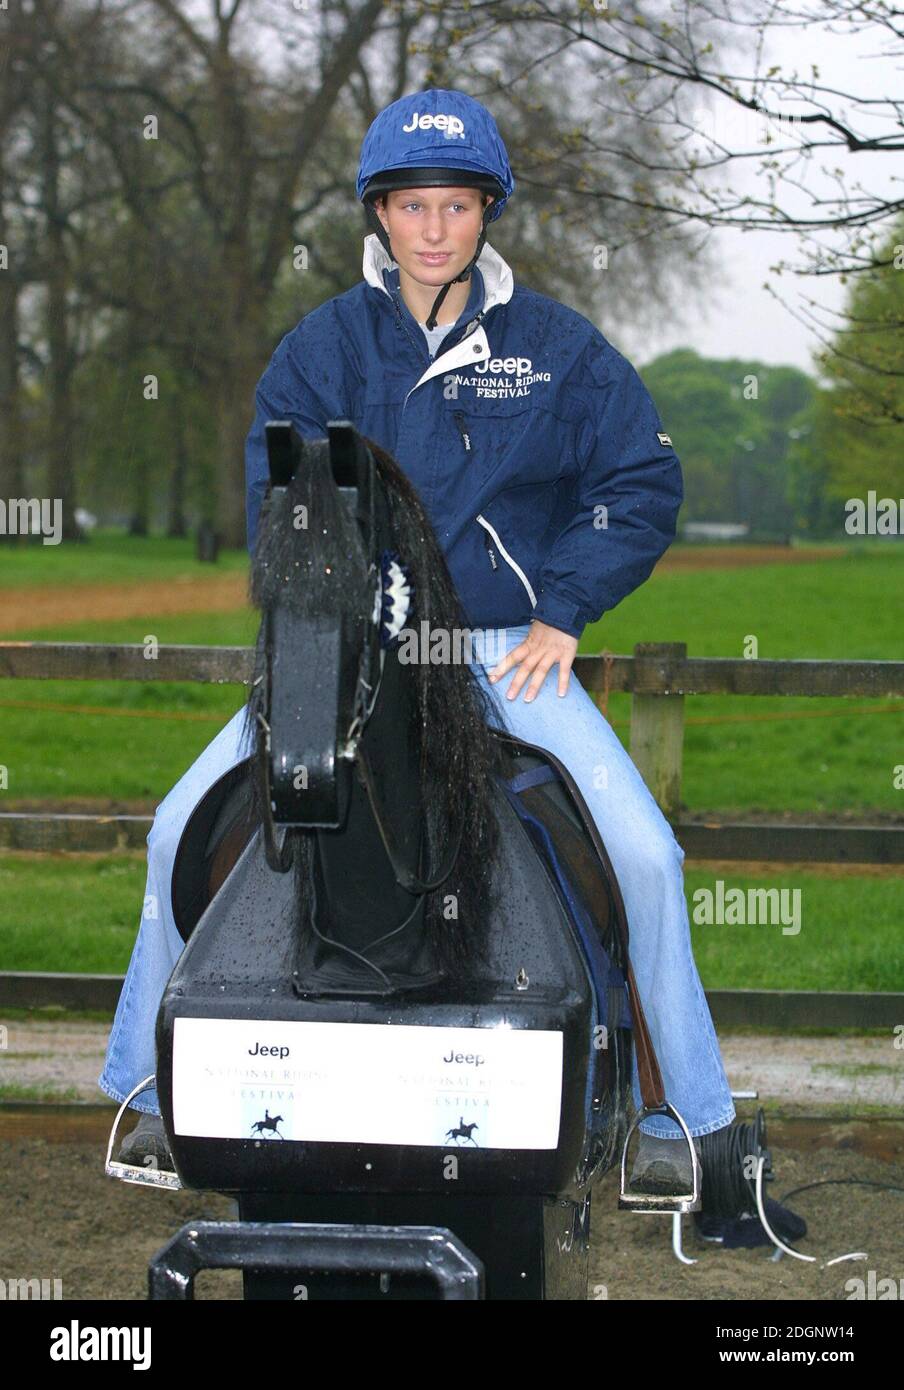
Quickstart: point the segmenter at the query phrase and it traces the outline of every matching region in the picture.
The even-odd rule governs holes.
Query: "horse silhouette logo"
[[[447,1140],[451,1139],[455,1142],[456,1146],[460,1146],[460,1139],[471,1143],[475,1147],[479,1147],[473,1137],[473,1131],[479,1127],[476,1122],[466,1124],[460,1115],[460,1121],[458,1126],[447,1131],[445,1137]]]
[[[278,1124],[284,1121],[283,1116],[270,1117],[268,1109],[265,1107],[265,1118],[253,1124],[251,1132],[253,1137],[255,1133],[262,1135],[268,1131],[282,1139],[285,1138],[278,1129]]]

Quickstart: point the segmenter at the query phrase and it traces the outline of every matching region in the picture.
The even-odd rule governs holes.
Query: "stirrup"
[[[108,1145],[105,1162],[105,1174],[122,1181],[147,1186],[152,1186],[170,1189],[182,1190],[182,1184],[175,1172],[159,1169],[153,1166],[147,1167],[136,1164],[128,1164],[111,1158],[118,1127],[124,1112],[132,1099],[142,1091],[155,1083],[155,1074],[152,1073],[135,1087],[123,1101],[115,1118]]]
[[[642,1212],[667,1214],[692,1212],[701,1209],[700,1189],[701,1165],[688,1128],[680,1114],[667,1101],[658,1106],[643,1106],[628,1130],[622,1151],[620,1187],[618,1207]],[[693,1191],[685,1194],[673,1194],[629,1192],[626,1183],[626,1169],[628,1145],[632,1135],[643,1119],[656,1114],[668,1114],[680,1125],[691,1153],[693,1178]]]

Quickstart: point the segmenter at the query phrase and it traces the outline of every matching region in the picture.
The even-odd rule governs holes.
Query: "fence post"
[[[684,711],[683,693],[647,693],[643,687],[658,684],[661,670],[674,660],[685,660],[687,653],[686,643],[637,643],[634,648],[634,675],[630,730],[630,755],[665,816],[673,822],[678,819],[680,808]]]

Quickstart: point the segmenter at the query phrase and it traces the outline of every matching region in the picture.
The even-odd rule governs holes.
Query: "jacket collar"
[[[447,348],[443,348],[436,358],[406,395],[406,401],[415,389],[435,376],[448,372],[451,368],[471,366],[490,359],[491,354],[483,321],[491,308],[510,301],[515,283],[510,267],[489,244],[485,243],[475,267],[480,275],[472,275],[471,290],[466,308],[456,324],[448,326],[451,334],[464,323],[467,327],[464,337]],[[403,312],[413,319],[399,292],[399,274],[396,262],[390,258],[374,232],[365,237],[363,271],[366,282],[395,301]],[[483,308],[478,307],[481,282],[484,295]]]
[[[485,242],[476,264],[483,281],[485,296],[483,307],[484,315],[497,304],[507,303],[512,296],[514,285],[513,274],[508,264],[490,244]],[[366,236],[364,244],[363,273],[366,282],[390,296],[398,286],[399,277],[397,263],[391,259],[374,232]]]

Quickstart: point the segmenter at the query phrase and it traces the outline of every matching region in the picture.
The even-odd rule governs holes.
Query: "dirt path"
[[[689,550],[669,550],[657,564],[656,569],[666,571],[687,571],[716,570],[753,567],[772,564],[788,564],[811,563],[839,558],[845,554],[845,547],[809,547],[795,548],[780,546],[756,545],[742,546],[731,546],[695,547]]]
[[[904,1053],[883,1037],[831,1036],[822,1037],[720,1033],[720,1047],[732,1089],[757,1091],[768,1115],[834,1115],[849,1118],[886,1113],[890,1119],[904,1116]],[[110,1024],[105,1022],[9,1021],[5,1048],[0,1049],[0,1098],[13,1098],[22,1092],[9,1088],[28,1088],[28,1099],[77,1101],[86,1104],[102,1104],[110,1100],[95,1084],[103,1064]]]
[[[117,584],[47,585],[12,589],[0,592],[0,636],[8,637],[17,632],[90,620],[116,620],[153,615],[159,617],[186,613],[225,612],[247,607],[247,578],[244,572],[203,577],[184,575],[163,581],[136,581]],[[666,553],[656,569],[668,572],[733,569],[774,564],[798,564],[838,558],[846,553],[842,547],[792,549],[780,546],[717,546]]]
[[[0,594],[0,633],[4,636],[27,630],[92,620],[117,620],[149,616],[160,617],[191,613],[230,612],[247,606],[247,578],[243,572],[202,578],[186,575],[163,581],[145,581],[108,585],[35,586],[7,590]]]

